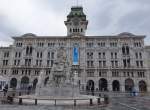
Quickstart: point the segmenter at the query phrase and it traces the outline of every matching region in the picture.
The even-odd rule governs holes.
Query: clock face
[[[73,21],[73,23],[75,26],[79,25],[79,19],[77,18],[76,17]]]

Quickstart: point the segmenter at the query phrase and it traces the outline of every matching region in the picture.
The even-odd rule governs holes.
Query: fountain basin
[[[92,102],[93,105],[97,105],[97,101],[99,97],[86,95],[81,95],[77,97],[56,97],[58,98],[51,96],[44,96],[28,95],[22,95],[24,96],[20,96],[16,97],[16,100],[18,103],[21,98],[23,104],[31,104],[46,105],[56,105],[54,106],[59,105],[90,105],[91,103],[90,101],[92,100]],[[105,100],[102,98],[100,98],[101,102],[102,102]]]

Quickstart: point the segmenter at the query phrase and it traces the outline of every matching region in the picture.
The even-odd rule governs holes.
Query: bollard
[[[104,102],[105,104],[109,104],[109,100],[108,96],[105,95],[104,98]]]
[[[101,97],[101,94],[99,94],[99,97]]]
[[[74,98],[74,106],[76,106],[76,100]]]
[[[55,107],[56,105],[56,98],[55,100]]]
[[[22,105],[22,98],[19,98],[19,105]]]
[[[90,106],[94,105],[93,104],[93,100],[91,98],[90,100]]]
[[[101,102],[100,98],[97,98],[97,104],[100,105],[101,103]]]
[[[12,93],[12,95],[14,98],[16,94],[14,93]]]
[[[21,92],[19,92],[19,96],[21,96]]]
[[[10,104],[14,103],[13,102],[13,97],[11,96],[7,96],[7,100],[9,103]]]
[[[37,105],[37,99],[35,99],[35,105]]]

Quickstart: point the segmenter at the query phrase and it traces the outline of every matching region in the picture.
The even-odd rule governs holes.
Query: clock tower
[[[77,35],[81,35],[85,36],[86,31],[88,23],[88,20],[86,20],[86,16],[83,11],[83,8],[79,6],[74,6],[76,7],[72,7],[71,10],[71,11],[67,17],[67,21],[64,22],[67,28],[67,36]]]

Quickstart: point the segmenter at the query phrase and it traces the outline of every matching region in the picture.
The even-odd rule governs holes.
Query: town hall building
[[[71,10],[67,17],[66,21],[64,23],[67,29],[67,36],[39,36],[35,34],[29,33],[25,34],[21,36],[15,36],[11,38],[14,40],[13,45],[6,47],[0,47],[0,75],[9,79],[8,84],[10,87],[18,89],[26,88],[27,86],[31,85],[35,88],[38,81],[38,77],[41,71],[44,71],[46,74],[44,84],[46,85],[50,75],[53,64],[56,58],[57,53],[60,47],[62,47],[66,50],[67,58],[71,72],[69,73],[72,75],[77,71],[78,75],[80,90],[85,91],[118,91],[122,92],[135,90],[141,92],[145,92],[150,91],[150,60],[148,60],[150,57],[150,46],[145,46],[144,41],[145,35],[135,35],[131,33],[124,32],[117,35],[101,36],[90,36],[86,35],[87,25],[88,27],[88,21],[82,7],[76,6],[71,8]]]

